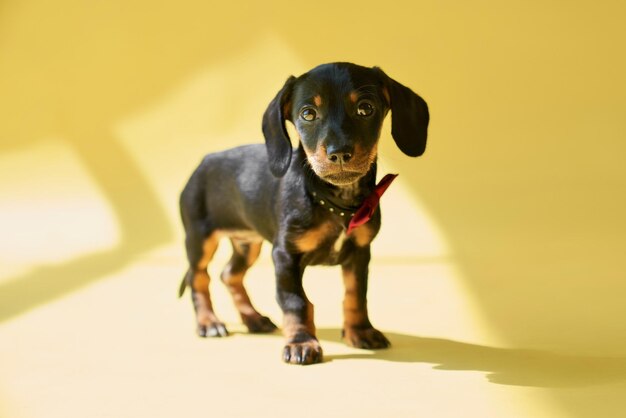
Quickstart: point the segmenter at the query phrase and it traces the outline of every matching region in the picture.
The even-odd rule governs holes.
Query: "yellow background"
[[[622,417],[626,408],[626,192],[626,4],[622,1],[390,1],[154,2],[54,0],[0,2],[0,417],[171,416],[302,416],[487,417]],[[185,264],[176,205],[179,191],[204,153],[260,140],[261,113],[289,74],[297,75],[320,63],[341,60],[377,66],[427,99],[431,112],[428,149],[422,158],[410,160],[393,147],[388,124],[381,139],[381,165],[401,176],[383,202],[383,231],[374,249],[370,298],[372,321],[389,335],[395,347],[383,354],[345,348],[339,341],[341,287],[337,270],[312,269],[306,286],[316,307],[327,363],[310,368],[291,368],[279,362],[281,337],[236,335],[226,340],[200,340],[194,336],[190,303],[173,297]],[[248,279],[257,305],[280,323],[272,292],[272,265],[266,253]],[[233,331],[238,320],[223,290],[215,284],[216,305]]]

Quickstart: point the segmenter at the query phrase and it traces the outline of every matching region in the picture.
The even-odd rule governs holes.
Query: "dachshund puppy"
[[[221,275],[249,332],[256,333],[272,332],[277,327],[254,308],[243,285],[244,274],[257,259],[264,239],[272,244],[272,256],[275,268],[277,300],[284,314],[283,331],[286,341],[282,356],[285,362],[302,365],[323,362],[322,349],[316,337],[313,306],[303,290],[302,277],[307,265],[341,265],[345,287],[343,337],[346,343],[354,347],[374,349],[387,348],[390,343],[382,333],[373,327],[369,319],[366,300],[371,243],[379,230],[381,221],[378,200],[394,176],[388,175],[376,186],[377,146],[383,120],[390,109],[392,113],[392,137],[402,152],[413,157],[422,155],[426,146],[429,111],[424,100],[408,88],[389,77],[378,67],[369,68],[347,63],[323,64],[298,77],[290,76],[264,113],[262,127],[266,145],[249,145],[207,155],[192,175],[181,195],[180,208],[186,235],[186,246],[189,268],[182,282],[179,295],[189,286],[196,314],[198,334],[203,337],[223,337],[229,334],[214,312],[208,288],[210,279],[207,269],[221,238],[226,237],[231,241],[233,253]],[[286,129],[286,120],[294,124],[299,136],[299,146],[294,151]]]

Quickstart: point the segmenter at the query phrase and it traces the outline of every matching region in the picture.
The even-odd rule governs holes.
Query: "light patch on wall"
[[[48,140],[18,152],[6,153],[0,156],[0,204],[0,230],[2,234],[0,241],[0,264],[2,268],[0,280],[4,277],[12,277],[36,265],[44,263],[60,263],[79,255],[114,247],[119,241],[119,232],[108,202],[101,197],[96,185],[70,148],[63,141]]]
[[[259,38],[256,43],[220,63],[196,72],[159,100],[131,115],[117,125],[116,133],[149,178],[159,178],[154,186],[175,225],[180,225],[177,197],[192,172],[205,154],[249,143],[264,143],[261,128],[262,114],[290,74],[298,75],[308,69],[283,41],[276,37],[267,35]],[[174,148],[176,162],[172,160]]]
[[[383,225],[379,234],[372,244],[373,252],[378,259],[388,258],[397,261],[404,259],[415,261],[430,259],[436,259],[440,261],[449,261],[449,251],[442,234],[437,228],[433,218],[417,197],[412,195],[409,188],[405,186],[405,180],[401,172],[400,175],[388,189],[381,200],[382,221]],[[384,156],[379,156],[378,165],[378,177],[380,178],[387,173],[396,173],[393,166],[385,160]]]

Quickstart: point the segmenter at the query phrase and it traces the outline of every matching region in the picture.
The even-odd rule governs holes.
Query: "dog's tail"
[[[189,278],[190,276],[189,271],[187,271],[183,277],[183,278],[180,284],[178,292],[178,298],[180,298],[184,295],[186,288],[190,285],[189,280],[190,282]]]

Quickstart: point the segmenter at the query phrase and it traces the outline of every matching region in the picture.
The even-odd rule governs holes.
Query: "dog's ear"
[[[262,125],[262,129],[264,136],[267,150],[270,170],[274,176],[279,177],[284,176],[288,169],[291,161],[292,153],[292,145],[285,124],[285,120],[289,118],[289,113],[290,101],[294,83],[296,78],[292,76],[287,79],[284,85],[269,105],[263,116]]]
[[[408,88],[389,77],[378,66],[373,69],[377,71],[382,80],[383,84],[392,113],[392,137],[401,151],[407,155],[414,157],[422,155],[425,151],[427,139],[427,131],[429,120],[429,113],[427,104],[421,97]]]

